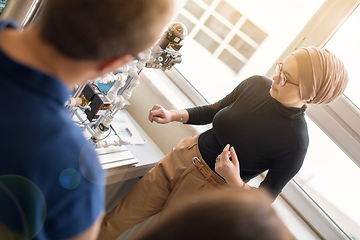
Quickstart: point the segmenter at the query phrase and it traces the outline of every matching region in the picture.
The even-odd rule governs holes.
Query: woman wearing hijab
[[[188,124],[205,124],[212,123],[213,127],[200,135],[185,138],[151,170],[145,175],[131,191],[104,219],[99,239],[114,239],[131,227],[153,215],[168,208],[190,195],[225,187],[232,187],[244,189],[250,189],[246,182],[264,172],[268,171],[259,188],[267,190],[275,199],[287,183],[301,168],[309,143],[305,114],[307,104],[328,104],[340,97],[346,87],[348,80],[348,74],[341,60],[327,50],[314,47],[307,47],[299,50],[287,57],[284,62],[277,62],[276,73],[272,80],[262,76],[253,76],[243,81],[229,94],[214,104],[179,110],[172,110],[168,111],[156,104],[149,113],[149,120],[164,124],[173,121],[178,121]]]

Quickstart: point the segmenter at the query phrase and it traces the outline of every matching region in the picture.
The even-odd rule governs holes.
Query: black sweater
[[[227,143],[234,147],[239,159],[241,172],[240,173],[242,179],[246,182],[267,170],[269,170],[265,178],[260,187],[265,187],[275,197],[280,193],[282,189],[293,176],[298,172],[302,165],[309,143],[307,126],[304,116],[306,106],[300,108],[287,108],[271,97],[269,92],[272,80],[262,76],[252,76],[241,83],[229,94],[225,98],[214,104],[186,109],[189,113],[189,118],[187,124],[199,125],[212,123],[213,127],[199,136],[199,149],[203,158],[213,171],[215,168],[215,159],[220,154]]]

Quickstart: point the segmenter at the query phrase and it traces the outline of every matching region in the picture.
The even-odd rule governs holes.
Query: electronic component
[[[90,107],[85,110],[85,114],[86,114],[88,119],[90,122],[96,120],[99,116],[104,115],[106,111],[110,108],[111,104],[110,100],[100,91],[96,85],[92,84],[86,84],[82,92],[82,96],[83,101],[82,105],[87,105]]]
[[[173,23],[163,35],[159,41],[157,45],[154,46],[151,50],[152,52],[150,60],[146,64],[146,68],[160,68],[164,71],[171,68],[174,64],[181,63],[182,59],[182,55],[179,51],[184,44],[184,40],[187,34],[187,28],[181,23]]]

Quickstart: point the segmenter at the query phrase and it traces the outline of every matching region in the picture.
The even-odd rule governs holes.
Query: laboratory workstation
[[[3,104],[0,121],[2,127],[0,145],[0,240],[32,239],[37,240],[200,240],[260,240],[360,240],[360,81],[357,76],[360,63],[360,0],[131,0],[0,0],[0,100]]]

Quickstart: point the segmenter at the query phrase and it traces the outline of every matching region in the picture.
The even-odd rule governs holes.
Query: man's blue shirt
[[[59,79],[23,65],[13,60],[0,48],[0,103],[1,107],[0,120],[1,131],[0,140],[0,232],[5,229],[28,238],[41,239],[60,239],[72,237],[82,232],[90,227],[104,210],[104,174],[95,151],[91,143],[86,140],[78,126],[73,123],[64,107],[64,103],[69,97],[69,90]],[[16,27],[8,21],[0,21],[0,32],[6,27]]]

